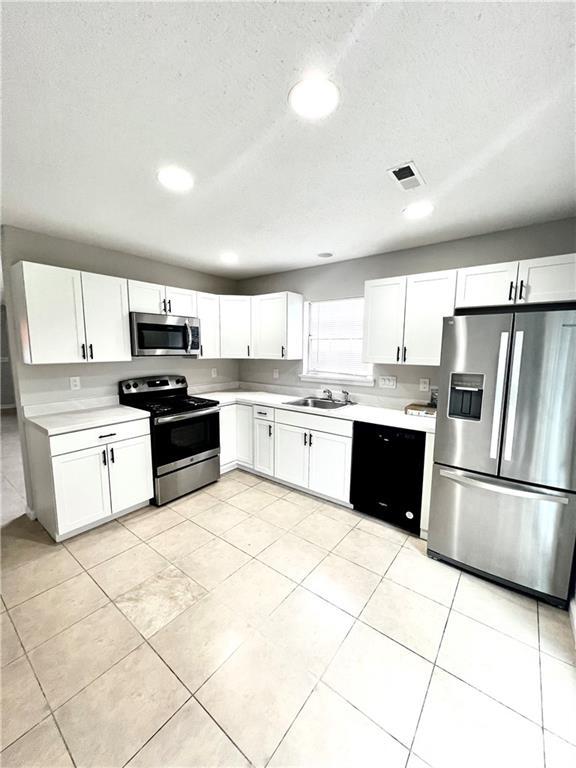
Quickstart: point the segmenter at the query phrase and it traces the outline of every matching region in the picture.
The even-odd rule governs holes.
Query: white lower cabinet
[[[253,428],[253,417],[252,406],[240,404],[236,406],[237,410],[236,416],[237,422],[236,431],[236,455],[238,463],[251,467],[253,466],[253,440],[252,436]]]
[[[144,499],[150,499],[154,494],[151,467],[151,449],[149,436],[147,435],[114,443],[108,447],[108,460],[110,483],[110,492],[112,513],[115,514],[136,505]]]
[[[237,461],[237,443],[236,439],[237,431],[236,416],[238,406],[234,404],[222,406],[219,413],[220,431],[220,466],[222,470],[229,464]]]
[[[58,529],[58,533],[61,534],[81,528],[111,515],[111,506],[107,451],[106,447],[97,446],[87,449],[53,457],[52,462]]]
[[[308,431],[302,427],[285,424],[276,423],[275,438],[275,477],[286,482],[308,488],[308,472],[309,466],[308,443]]]
[[[275,425],[270,421],[258,419],[254,419],[253,426],[254,462],[254,470],[263,474],[274,476],[274,433]]]
[[[309,433],[309,478],[308,487],[310,491],[349,503],[350,489],[351,453],[352,439],[349,437],[314,431]]]

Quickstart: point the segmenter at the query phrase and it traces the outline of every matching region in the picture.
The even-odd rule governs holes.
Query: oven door
[[[132,356],[160,356],[173,355],[177,356],[192,355],[198,355],[200,347],[199,322],[197,318],[130,312]]]
[[[160,476],[219,455],[220,449],[219,408],[212,408],[208,410],[155,418],[152,433],[153,459],[156,475]]]

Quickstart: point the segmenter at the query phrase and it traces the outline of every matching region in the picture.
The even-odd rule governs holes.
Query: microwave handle
[[[192,339],[192,335],[188,320],[186,320],[185,323],[186,330],[187,340],[186,354],[191,354]]]
[[[217,413],[219,413],[220,409],[219,407],[215,407],[194,412],[190,412],[169,416],[159,417],[154,420],[154,424],[162,424],[185,420],[190,420]]]

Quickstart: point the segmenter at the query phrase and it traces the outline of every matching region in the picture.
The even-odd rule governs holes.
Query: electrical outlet
[[[430,379],[428,378],[420,378],[419,383],[419,390],[422,392],[428,392],[430,388]]]
[[[211,368],[211,377],[213,378],[217,378],[218,374],[217,368]]]
[[[273,369],[273,379],[278,379],[279,377],[279,369]]]
[[[70,385],[70,389],[73,390],[78,390],[81,388],[80,377],[70,377],[69,379]]]
[[[395,389],[397,385],[397,377],[393,376],[379,376],[379,388],[386,388]]]

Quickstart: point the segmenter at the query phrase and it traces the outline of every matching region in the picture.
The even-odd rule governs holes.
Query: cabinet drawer
[[[50,453],[54,456],[99,445],[103,445],[130,438],[150,434],[150,423],[148,417],[134,421],[125,422],[94,428],[65,433],[50,438]]]
[[[314,414],[275,409],[275,418],[276,422],[311,430],[352,437],[353,422],[348,420],[332,418]]]
[[[276,409],[262,406],[253,406],[253,414],[254,418],[263,419],[270,421],[274,421],[275,416],[274,413],[275,410]]]

